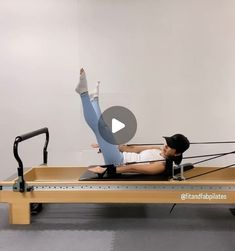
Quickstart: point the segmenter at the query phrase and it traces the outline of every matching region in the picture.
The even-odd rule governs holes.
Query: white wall
[[[30,0],[0,0],[0,140],[0,159],[1,163],[0,178],[4,178],[15,172],[17,165],[12,152],[12,147],[15,136],[46,126],[49,127],[51,138],[49,145],[49,165],[83,165],[101,161],[101,156],[97,157],[96,152],[88,150],[90,143],[94,142],[94,137],[83,120],[80,100],[74,89],[77,84],[79,69],[82,65],[87,70],[88,80],[92,89],[96,80],[101,80],[101,104],[103,109],[113,105],[123,105],[135,112],[138,122],[138,132],[131,142],[158,142],[162,140],[161,136],[180,132],[185,134],[193,141],[235,140],[234,96],[235,92],[235,27],[235,2],[231,0],[168,0],[121,0],[117,1],[101,0],[44,0],[40,1]],[[26,166],[41,164],[41,150],[44,140],[42,136],[20,144],[20,152]],[[210,152],[235,150],[233,145],[192,147],[188,154],[201,154]],[[235,157],[222,160],[222,164],[232,163]]]

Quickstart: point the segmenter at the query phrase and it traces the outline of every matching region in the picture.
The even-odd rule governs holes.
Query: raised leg
[[[80,95],[81,99],[83,108],[84,117],[87,123],[94,133],[96,137],[98,143],[101,149],[104,158],[105,164],[110,164],[119,165],[123,163],[123,156],[121,152],[119,150],[117,145],[115,145],[111,144],[104,140],[100,134],[98,126],[99,119],[101,114],[98,101],[96,98],[91,102],[88,92],[86,77],[85,73],[83,69],[81,69],[80,76],[80,80],[78,86],[77,85],[76,90]],[[102,129],[104,133],[111,137],[112,135],[109,128],[105,128],[108,126],[104,123],[103,124]]]

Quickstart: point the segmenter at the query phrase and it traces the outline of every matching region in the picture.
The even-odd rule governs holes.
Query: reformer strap
[[[190,156],[184,157],[181,159],[191,159],[196,158],[211,157],[215,156],[214,158],[217,158],[222,157],[226,155],[234,154],[235,152],[235,151],[233,151],[229,152],[218,153],[202,155]],[[165,159],[163,160],[154,160],[148,161],[134,162],[130,162],[126,163],[126,165],[133,164],[150,163],[156,162],[160,162],[165,161]],[[199,162],[201,163],[201,162],[205,162],[205,161],[213,159],[213,158],[212,158],[205,160]],[[196,162],[192,164],[195,164],[193,165],[200,163],[198,162]]]
[[[235,144],[235,141],[208,141],[204,142],[190,142],[190,145],[197,144]],[[133,144],[135,143],[131,144],[127,144],[127,146],[145,146],[143,145],[149,146],[154,145],[152,146],[157,145],[165,145],[162,143],[146,143],[148,144],[141,143]]]
[[[200,161],[191,164],[193,165],[193,166],[198,164],[201,163],[214,159],[222,157],[227,155],[234,154],[235,152],[235,151],[231,151],[231,152],[220,153],[204,155],[196,156],[184,157],[183,159],[197,158],[202,157],[211,157],[211,158],[210,158]],[[170,160],[162,160],[150,161],[134,162],[128,163],[126,164],[131,164],[148,163],[163,161],[166,161],[166,167],[165,174],[169,176],[172,176],[172,172],[173,160],[169,159]],[[215,172],[226,169],[230,167],[235,166],[235,162],[234,164],[229,165],[212,171],[206,172],[202,174],[194,176],[187,178],[186,179],[186,180],[201,176],[205,175],[212,172]],[[211,156],[214,156],[212,157]]]
[[[190,159],[197,158],[210,157],[217,156],[214,158],[218,158],[226,155],[233,154],[235,153],[235,151],[233,151],[231,152],[216,153],[212,154],[201,155],[191,156],[183,157],[182,159]],[[147,163],[160,162],[165,161],[165,159],[163,160],[156,160],[146,161],[136,162],[132,162],[126,163],[126,165],[135,164]],[[200,163],[206,161],[208,160],[202,160],[204,161],[200,161]],[[197,164],[197,162],[196,162],[192,164]],[[212,158],[208,159],[209,160]]]

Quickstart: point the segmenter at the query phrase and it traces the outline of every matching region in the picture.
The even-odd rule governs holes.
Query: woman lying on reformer
[[[101,111],[99,105],[99,82],[97,85],[94,93],[89,96],[85,71],[84,71],[83,67],[80,71],[80,79],[75,91],[80,94],[82,103],[84,116],[87,123],[94,133],[98,143],[97,147],[99,147],[103,155],[105,166],[97,166],[89,168],[89,171],[96,173],[99,177],[103,177],[104,174],[112,175],[124,173],[137,173],[151,175],[155,175],[160,174],[172,169],[173,163],[180,164],[182,160],[182,154],[189,148],[190,144],[187,138],[181,134],[176,134],[170,137],[165,137],[166,144],[162,147],[152,146],[132,146],[120,145],[120,146],[112,144],[103,139],[99,131],[98,125],[101,115]],[[112,134],[107,125],[104,122],[102,129],[107,131],[107,134]],[[137,164],[127,164],[134,162]],[[137,163],[139,162],[147,162],[145,163]]]

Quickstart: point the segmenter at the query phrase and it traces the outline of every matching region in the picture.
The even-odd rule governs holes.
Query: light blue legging
[[[81,98],[83,109],[84,116],[87,123],[94,133],[95,135],[100,148],[103,155],[104,161],[106,165],[112,164],[116,166],[123,164],[123,154],[119,151],[118,146],[107,142],[107,141],[103,139],[99,132],[98,123],[101,116],[101,112],[98,100],[98,98],[93,99],[93,101],[90,101],[90,98],[87,92],[81,94]],[[112,134],[110,130],[103,120],[102,127],[103,128],[100,128],[105,134],[110,136],[112,138]]]

